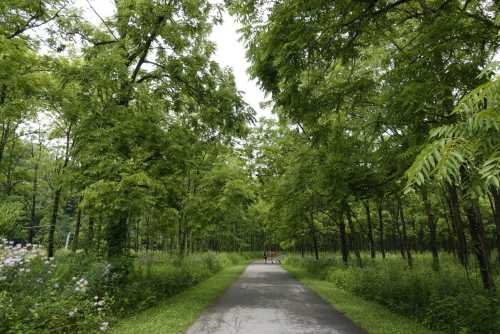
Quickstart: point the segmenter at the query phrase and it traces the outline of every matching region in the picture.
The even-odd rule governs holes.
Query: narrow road
[[[207,309],[201,317],[188,329],[187,334],[310,334],[367,334],[367,332],[354,325],[348,318],[334,309],[313,292],[307,289],[279,265],[257,262],[250,265],[236,283],[226,291],[222,297],[213,305]]]

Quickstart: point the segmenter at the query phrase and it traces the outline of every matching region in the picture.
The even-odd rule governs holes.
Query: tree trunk
[[[9,121],[7,124],[3,123],[2,126],[2,132],[0,138],[0,167],[1,167],[3,159],[4,152],[7,145],[8,139],[11,132],[10,126],[11,128],[11,124]],[[1,102],[0,105],[2,104]]]
[[[128,219],[127,215],[122,214],[122,217],[110,221],[107,226],[107,254],[108,258],[119,257],[124,255],[125,253],[128,226]]]
[[[379,236],[380,250],[382,254],[382,256],[385,260],[386,254],[384,239],[384,231],[383,214],[382,199],[378,204],[377,210],[378,210],[379,230]]]
[[[368,200],[365,202],[363,202],[365,208],[367,220],[368,230],[368,235],[370,247],[371,258],[373,259],[376,257],[375,242],[374,243],[373,229],[370,209],[369,202]]]
[[[86,252],[88,253],[92,246],[93,241],[94,237],[94,226],[95,222],[93,218],[91,217],[90,216],[88,221],[89,223],[87,234],[86,248]]]
[[[317,236],[316,234],[316,230],[314,226],[314,219],[313,214],[314,213],[310,212],[310,230],[313,242],[314,251],[315,259],[318,260],[319,260],[319,253]]]
[[[426,251],[425,242],[424,240],[425,236],[424,228],[423,224],[419,224],[418,234],[417,241],[417,248],[418,252],[422,253]]]
[[[488,248],[483,225],[481,219],[481,214],[477,200],[468,200],[465,209],[469,224],[469,228],[473,243],[475,252],[478,262],[484,289],[494,289],[494,284],[488,256]]]
[[[339,221],[339,232],[341,248],[342,258],[344,264],[348,266],[348,255],[349,257],[348,250],[346,234],[346,228],[344,220],[343,215],[341,215]]]
[[[359,235],[353,223],[351,214],[350,209],[348,209],[347,214],[347,216],[349,227],[351,231],[351,236],[353,249],[356,257],[357,263],[359,267],[362,267],[362,261],[360,253],[360,248]]]
[[[31,208],[31,216],[29,228],[28,233],[28,243],[32,244],[35,233],[34,232],[35,227],[38,225],[36,214],[37,193],[38,179],[38,162],[36,162],[34,166],[33,175],[32,189]]]
[[[150,249],[150,230],[149,217],[147,216],[145,217],[144,218],[145,225],[146,241],[146,254],[148,254]]]
[[[135,248],[136,254],[138,254],[140,249],[139,250],[140,245],[139,241],[140,231],[140,220],[138,219],[136,219],[136,223],[135,238]],[[173,246],[173,243],[172,244]]]
[[[79,207],[77,210],[77,214],[76,219],[74,233],[74,238],[72,246],[72,251],[75,252],[77,251],[78,247],[80,230],[81,220],[81,210]]]
[[[449,217],[445,212],[444,217],[446,224],[449,232],[447,236],[448,249],[446,250],[450,253],[455,255],[456,253],[457,245],[456,247],[454,235],[456,235],[454,228],[450,223],[450,221]]]
[[[407,233],[407,225],[404,216],[404,210],[400,199],[398,199],[398,205],[402,226],[402,238],[403,248],[406,254],[407,263],[409,268],[412,268],[413,266],[411,251],[409,245]]]
[[[423,188],[421,193],[427,216],[427,221],[430,234],[430,247],[433,259],[432,263],[432,267],[434,271],[439,271],[439,258],[437,246],[437,231],[434,212],[433,211],[432,206],[427,193],[427,189]]]
[[[406,254],[404,245],[404,241],[403,234],[400,227],[399,216],[400,209],[399,206],[399,201],[398,204],[396,208],[395,214],[392,214],[397,233],[399,251],[403,259],[406,259]]]
[[[447,189],[447,197],[449,208],[451,221],[455,231],[457,235],[457,251],[460,263],[464,266],[467,266],[468,262],[468,258],[467,241],[466,241],[464,225],[460,211],[460,206],[459,202],[458,193],[456,187],[452,185],[448,185],[446,191]]]
[[[500,190],[498,189],[492,189],[491,193],[492,193],[494,208],[494,220],[496,228],[496,241],[497,255],[496,259],[500,264]]]
[[[55,251],[54,246],[54,242],[55,232],[60,201],[60,198],[62,190],[62,185],[58,184],[54,196],[53,208],[49,227],[47,256],[50,258],[54,256]],[[72,126],[70,124],[66,132],[66,139],[65,148],[64,161],[63,165],[59,171],[58,177],[61,177],[64,171],[67,166],[69,161],[70,149],[70,138]],[[58,182],[62,182],[59,179]]]
[[[50,258],[54,256],[55,250],[55,232],[60,201],[61,190],[62,191],[61,187],[59,187],[55,190],[53,204],[51,218],[49,226],[48,239],[47,256]]]

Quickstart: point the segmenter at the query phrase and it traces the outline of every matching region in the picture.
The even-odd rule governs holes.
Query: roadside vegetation
[[[246,266],[244,265],[236,265],[224,269],[217,274],[196,286],[163,301],[158,306],[150,308],[131,317],[117,323],[116,327],[111,327],[111,333],[118,334],[129,334],[142,333],[183,334],[187,329],[201,314],[205,308],[209,305],[227,289],[241,274]]]
[[[371,334],[441,334],[442,332],[431,330],[409,317],[401,315],[385,307],[380,304],[358,296],[330,281],[319,278],[315,275],[308,272],[294,261],[294,265],[285,264],[285,268],[296,278],[308,288],[314,291],[338,310],[342,312],[356,324]]]
[[[56,258],[47,259],[38,249],[30,250],[25,248],[0,245],[0,252],[3,256],[0,281],[0,333],[89,333],[106,330],[117,320],[156,305],[164,300],[204,281],[226,269],[235,274],[235,267],[240,272],[250,257],[233,253],[206,253],[189,255],[182,258],[166,255],[140,255],[113,261],[83,253],[59,252]]]
[[[3,333],[52,333],[105,331],[113,319],[137,312],[202,281],[231,264],[242,263],[238,254],[280,250],[303,255],[311,253],[314,259],[291,257],[289,264],[339,288],[448,333],[498,333],[500,240],[500,83],[498,61],[500,41],[500,4],[494,0],[382,0],[378,1],[324,0],[240,0],[112,1],[112,15],[99,15],[98,1],[85,1],[86,11],[78,7],[83,2],[66,0],[0,0],[0,238],[5,238],[0,255],[0,324]],[[255,120],[255,115],[236,86],[232,72],[213,61],[215,46],[209,37],[212,27],[220,22],[223,10],[228,10],[240,24],[250,66],[249,71],[264,90],[275,118]]]
[[[264,249],[263,231],[257,222],[256,189],[239,143],[249,132],[254,113],[237,90],[233,74],[213,61],[214,46],[209,37],[211,27],[220,20],[220,6],[207,1],[116,1],[110,3],[114,14],[104,18],[98,12],[100,1],[40,0],[9,0],[0,2],[0,239],[0,333],[88,333],[106,331],[115,320],[138,312],[203,281],[225,268],[245,262],[248,252]]]
[[[500,236],[500,83],[496,59],[500,44],[498,3],[493,1],[268,1],[234,0],[229,7],[241,24],[251,66],[250,71],[269,95],[279,119],[262,122],[252,136],[255,145],[257,174],[261,187],[259,192],[268,211],[266,228],[276,244],[304,257],[289,257],[288,264],[349,293],[380,304],[400,314],[417,320],[426,326],[450,333],[498,333]]]
[[[350,315],[348,310],[353,310],[353,320],[359,319],[359,323],[371,333],[386,333],[377,328],[394,328],[395,333],[412,333],[413,329],[406,332],[398,323],[398,317],[376,317],[376,305],[419,322],[420,326],[413,324],[413,328],[421,328],[419,334],[425,327],[445,333],[496,333],[500,331],[500,294],[488,292],[482,288],[481,278],[474,269],[471,273],[466,272],[454,258],[448,255],[442,255],[442,266],[439,272],[431,270],[432,258],[429,253],[415,255],[414,266],[411,270],[407,268],[405,261],[396,254],[390,254],[384,259],[371,260],[368,253],[364,253],[365,265],[361,267],[354,266],[346,267],[338,257],[332,254],[326,254],[319,262],[310,256],[291,255],[286,258],[285,267],[314,290],[323,295],[335,306]],[[500,283],[500,275],[495,275],[496,284]],[[359,297],[350,299],[346,296],[353,295]],[[369,306],[365,310],[365,301]],[[473,263],[471,267],[478,267]],[[360,310],[356,310],[359,304]]]

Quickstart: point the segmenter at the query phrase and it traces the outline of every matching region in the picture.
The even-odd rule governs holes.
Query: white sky
[[[215,26],[211,35],[211,39],[216,43],[217,49],[214,55],[214,59],[223,67],[230,67],[234,74],[236,82],[237,88],[243,95],[246,102],[256,110],[257,114],[257,119],[261,117],[273,117],[269,108],[263,108],[259,105],[267,100],[264,93],[259,87],[256,81],[251,79],[247,72],[249,64],[245,57],[245,49],[243,43],[239,41],[239,24],[225,11],[223,17],[224,21],[222,25]],[[108,17],[114,15],[114,5],[112,0],[89,0],[93,8],[98,12],[101,17]],[[87,0],[75,0],[77,6],[82,8],[87,19],[96,24],[100,24],[100,20],[90,7]]]

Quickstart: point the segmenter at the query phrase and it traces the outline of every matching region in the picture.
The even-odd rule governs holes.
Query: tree
[[[493,282],[488,255],[488,248],[478,202],[479,197],[486,192],[499,189],[499,161],[498,156],[500,120],[498,113],[498,97],[499,85],[498,80],[493,80],[473,91],[463,99],[454,111],[458,118],[456,123],[439,127],[431,132],[430,142],[425,146],[408,172],[410,184],[423,185],[433,178],[446,185],[454,185],[461,189],[464,197],[466,214],[469,222],[469,228],[474,244],[474,250],[478,259],[482,277],[485,288],[493,288]]]

